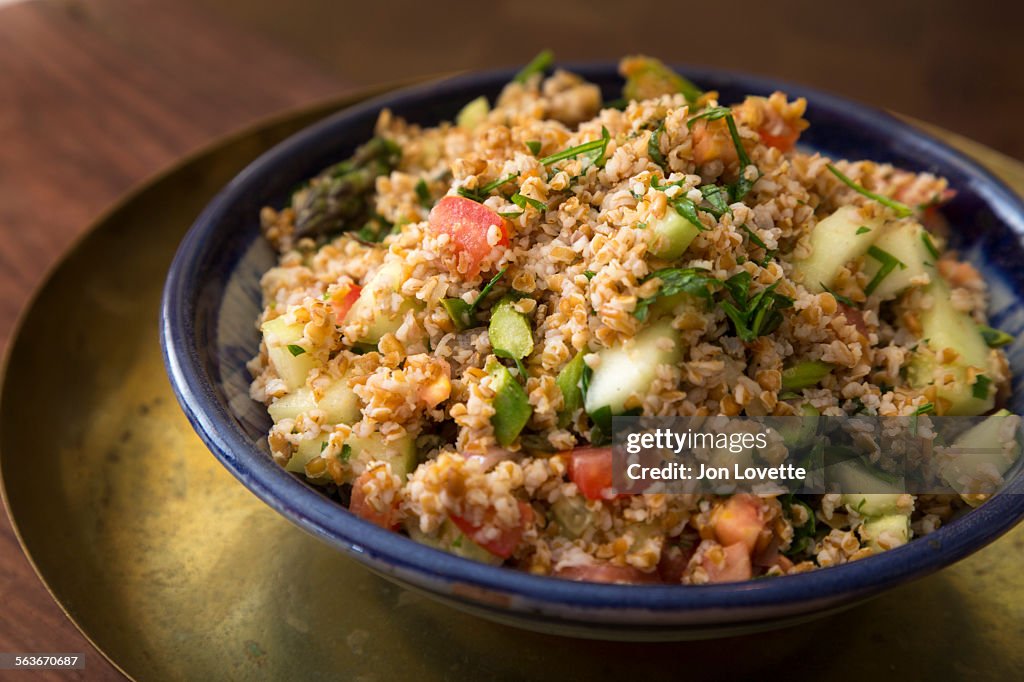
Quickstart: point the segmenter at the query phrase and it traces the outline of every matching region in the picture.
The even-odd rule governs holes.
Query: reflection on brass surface
[[[132,677],[145,680],[284,679],[523,679],[775,677],[819,673],[832,679],[929,678],[967,677],[980,670],[1009,680],[1024,667],[1024,571],[1024,526],[950,569],[824,621],[780,631],[717,641],[650,645],[581,641],[524,632],[475,618],[391,585],[283,520],[234,480],[205,449],[179,410],[165,376],[157,340],[157,306],[164,274],[183,232],[211,195],[261,150],[324,113],[322,109],[272,124],[196,158],[141,192],[109,216],[69,256],[40,293],[12,349],[3,395],[0,465],[12,515],[26,549],[59,603],[98,647]],[[1024,166],[972,144],[969,151],[992,163],[1018,190],[1024,190]]]

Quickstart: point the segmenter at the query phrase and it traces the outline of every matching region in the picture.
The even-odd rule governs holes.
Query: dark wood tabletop
[[[764,74],[829,90],[943,126],[1017,158],[1024,158],[1024,81],[1023,3],[863,0],[857,3],[811,3],[788,0],[719,3],[607,2],[602,0],[342,3],[326,0],[281,3],[273,0],[90,0],[0,1],[0,352],[7,347],[18,313],[58,257],[115,200],[185,154],[264,117],[373,84],[462,69],[516,65],[549,46],[565,61],[615,58],[640,51],[674,62],[712,65]],[[0,652],[87,652],[87,670],[79,673],[24,673],[24,679],[121,679],[121,675],[90,646],[51,599],[25,559],[4,516],[0,524]]]

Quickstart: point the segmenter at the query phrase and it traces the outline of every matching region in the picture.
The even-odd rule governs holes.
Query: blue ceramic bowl
[[[264,408],[248,399],[249,376],[244,364],[258,348],[259,276],[274,263],[274,254],[258,233],[259,207],[284,204],[294,186],[329,164],[348,156],[356,146],[370,137],[379,111],[385,107],[412,121],[429,125],[453,117],[463,104],[482,94],[493,99],[513,73],[502,71],[467,75],[398,91],[341,112],[296,135],[261,156],[229,184],[202,213],[182,243],[170,271],[162,303],[161,334],[167,369],[177,396],[193,426],[221,463],[262,500],[300,527],[359,560],[380,575],[486,617],[537,630],[590,637],[642,640],[709,637],[786,625],[830,612],[951,564],[993,541],[1024,517],[1024,477],[1018,476],[1004,493],[926,538],[862,561],[800,575],[744,583],[701,586],[631,586],[577,583],[479,564],[419,544],[354,517],[346,509],[275,464],[260,441],[271,424]],[[722,102],[733,103],[749,93],[767,94],[777,89],[808,98],[810,127],[801,140],[805,146],[836,157],[888,161],[905,168],[945,175],[958,193],[943,211],[956,230],[952,244],[982,270],[993,291],[992,322],[1018,337],[1009,352],[1015,373],[1013,411],[1024,413],[1024,345],[1020,335],[1024,327],[1024,248],[1024,204],[1008,188],[962,154],[887,114],[801,86],[715,70],[681,67],[700,87],[720,91]],[[602,88],[607,99],[618,97],[622,83],[612,64],[567,66]]]

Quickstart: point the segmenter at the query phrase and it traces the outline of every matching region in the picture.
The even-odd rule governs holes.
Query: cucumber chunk
[[[872,518],[885,515],[912,511],[912,509],[901,508],[899,503],[905,492],[901,489],[901,481],[897,478],[881,477],[880,473],[873,472],[859,460],[846,460],[827,466],[826,471],[826,480],[838,482],[842,489],[841,502],[861,516]]]
[[[1021,455],[1020,430],[1020,418],[1006,410],[1000,410],[967,430],[955,439],[952,444],[954,450],[940,460],[940,471],[944,480],[970,504],[975,505],[984,500],[976,498],[979,493],[988,492],[979,489],[982,482],[990,479],[992,473],[1004,476]]]
[[[865,217],[856,206],[843,206],[817,224],[811,234],[810,241],[812,252],[807,258],[794,263],[795,271],[802,276],[803,284],[808,291],[819,293],[832,284],[839,270],[846,264],[863,256],[874,242],[882,225],[882,219]]]
[[[320,456],[327,442],[327,435],[301,441],[284,468],[288,471],[304,475],[311,482],[325,484],[331,481],[325,467],[320,475],[313,477],[307,475],[306,466],[312,460]]]
[[[860,526],[860,535],[862,540],[866,542],[868,546],[876,552],[883,551],[907,544],[911,536],[910,519],[908,515],[900,514],[889,514],[867,520]]]
[[[556,382],[563,396],[563,409],[559,412],[558,423],[559,428],[564,428],[570,424],[575,413],[582,406],[583,400],[581,382],[586,366],[584,360],[584,353],[580,350],[573,359],[561,370],[556,378]]]
[[[266,345],[270,364],[289,389],[293,391],[304,385],[309,373],[317,366],[317,361],[309,351],[301,343],[304,333],[304,325],[299,323],[290,323],[282,316],[264,323],[261,328]]]
[[[456,125],[467,130],[472,130],[486,119],[490,111],[490,106],[486,97],[480,96],[466,104],[458,113],[456,117]]]
[[[359,340],[364,343],[376,345],[385,334],[397,332],[403,322],[408,311],[418,311],[423,307],[422,303],[412,298],[405,297],[395,313],[383,312],[391,309],[390,298],[401,288],[403,272],[402,264],[395,260],[382,266],[362,289],[359,296],[347,314],[346,321],[369,319],[369,324],[365,333]]]
[[[643,397],[647,393],[660,365],[678,363],[682,355],[682,345],[677,333],[668,323],[658,323],[640,332],[632,342],[625,345],[608,348],[599,353],[600,362],[590,379],[584,403],[587,413],[592,415],[603,408],[609,408],[613,416],[625,412],[625,404],[632,396]]]
[[[348,387],[346,379],[342,378],[331,383],[319,401],[315,400],[312,390],[304,386],[275,400],[267,409],[275,423],[287,418],[294,419],[301,414],[314,409],[321,409],[325,414],[327,424],[352,424],[360,418],[360,402],[358,396]]]
[[[896,267],[880,280],[872,293],[882,300],[887,300],[895,297],[913,285],[914,280],[921,281],[926,274],[930,278],[937,277],[935,266],[935,256],[929,252],[925,239],[930,239],[922,226],[915,222],[901,221],[886,224],[873,245],[896,258],[904,267]],[[879,261],[870,257],[864,257],[863,270],[870,282],[877,276],[883,265]]]
[[[697,227],[674,210],[669,209],[663,218],[652,220],[649,224],[651,235],[648,251],[656,257],[667,260],[676,260],[683,254],[699,233]]]
[[[404,482],[408,476],[415,470],[418,464],[414,439],[410,436],[404,436],[396,440],[386,441],[381,434],[375,432],[365,437],[350,436],[345,442],[351,449],[349,458],[364,463],[372,461],[380,461],[389,463],[391,467],[391,472]]]
[[[833,366],[829,363],[817,360],[800,362],[782,371],[782,390],[793,391],[816,385],[832,372]]]
[[[499,565],[503,563],[502,559],[483,548],[468,537],[448,518],[443,522],[436,536],[425,533],[420,530],[417,519],[413,518],[406,522],[405,529],[410,538],[420,543],[472,560],[492,565]]]
[[[551,511],[563,534],[568,538],[576,539],[582,536],[586,528],[596,523],[594,516],[587,507],[584,499],[578,496],[561,497],[551,505]]]
[[[492,404],[495,411],[491,420],[497,442],[503,447],[511,446],[532,415],[532,409],[525,391],[511,374],[508,369],[496,361],[491,361],[486,369],[492,377],[491,386],[495,393]]]
[[[492,310],[488,331],[489,339],[496,355],[513,359],[521,359],[526,357],[532,352],[534,345],[531,326],[528,317],[515,309],[515,300],[509,297],[504,297]]]
[[[972,318],[952,307],[950,288],[941,277],[936,276],[926,289],[932,300],[932,307],[919,313],[923,340],[911,360],[907,374],[913,386],[920,388],[937,384],[936,396],[942,401],[937,411],[941,415],[980,415],[989,412],[994,406],[994,387],[987,383],[990,370],[990,350]],[[956,351],[956,358],[950,363],[939,363],[943,350],[948,348]],[[987,378],[979,385],[977,379],[968,382],[968,368],[974,368]]]

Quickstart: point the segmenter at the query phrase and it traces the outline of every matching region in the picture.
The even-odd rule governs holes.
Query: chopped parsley
[[[739,226],[747,234],[749,239],[751,242],[765,251],[765,257],[760,264],[764,268],[771,259],[775,255],[775,251],[769,249],[763,240],[745,223]]]
[[[856,307],[854,302],[849,298],[838,293],[832,290],[822,282],[818,282],[823,289],[823,290],[832,295],[838,302],[850,307]]]
[[[900,217],[906,217],[913,214],[913,210],[909,207],[901,202],[872,192],[854,181],[837,169],[833,164],[829,163],[825,167],[842,182],[852,189],[866,197],[871,199],[891,209]]]
[[[415,192],[422,207],[427,209],[431,208],[433,204],[433,200],[426,182],[422,178],[415,184]]]
[[[460,187],[457,191],[459,195],[482,203],[490,193],[492,191],[507,183],[519,177],[519,173],[517,172],[497,179],[475,190],[469,189],[465,187]]]
[[[634,312],[634,316],[641,321],[645,321],[649,315],[649,308],[658,299],[684,293],[710,301],[712,297],[712,289],[718,286],[719,282],[708,274],[707,270],[700,268],[667,268],[651,273],[644,281],[656,278],[661,280],[661,287],[655,295],[638,300]]]
[[[925,247],[934,259],[939,260],[940,254],[927,231],[921,230],[921,238]]]
[[[548,70],[552,65],[554,56],[552,50],[546,49],[538,54],[513,77],[513,81],[519,83],[526,83],[533,75],[540,74]]]
[[[749,272],[743,271],[725,281],[724,286],[732,300],[720,300],[719,304],[732,323],[737,337],[746,342],[750,342],[775,330],[783,320],[781,310],[792,306],[793,300],[774,291],[781,281],[777,281],[755,294],[751,295],[750,288],[752,277]]]
[[[866,234],[871,232],[871,228],[862,225],[856,230],[855,234],[858,235]]]
[[[536,156],[540,151],[542,147],[542,143],[539,141],[526,141],[526,145],[532,154]]]
[[[306,349],[299,345],[293,344],[288,344],[287,348],[293,357],[296,357],[306,353]]]
[[[979,325],[979,331],[986,343],[991,348],[998,348],[1009,344],[1014,341],[1014,337],[1006,332],[984,325]]]
[[[756,180],[748,180],[745,175],[745,169],[752,164],[740,137],[731,109],[719,106],[710,108],[688,119],[687,126],[691,129],[696,121],[701,120],[711,121],[725,119],[731,137],[740,163],[740,174],[738,180],[729,187],[733,201],[740,201],[751,189]],[[758,178],[761,173],[758,169]]]
[[[817,533],[815,512],[808,504],[799,499],[791,492],[779,498],[785,515],[792,520],[792,508],[795,504],[805,507],[807,520],[801,527],[793,526],[793,537],[789,549],[782,551],[784,555],[791,558],[799,556],[813,549]]]
[[[347,443],[343,445],[339,454],[339,458],[342,462],[346,462],[346,463],[350,460],[352,452],[352,447]]]
[[[726,213],[730,212],[728,200],[728,189],[717,185],[703,185],[699,189],[708,207],[700,207],[711,214],[717,219]]]
[[[977,399],[984,400],[988,398],[990,386],[991,386],[991,379],[985,375],[978,375],[972,387],[972,396]]]
[[[322,441],[320,445],[320,451],[321,453],[326,449],[328,445],[328,441]]]
[[[592,280],[596,275],[597,273],[591,270],[585,270],[583,274],[588,280]]]
[[[867,255],[879,262],[881,267],[868,284],[864,290],[867,295],[871,295],[881,283],[897,266],[901,269],[906,269],[906,265],[890,253],[873,245],[867,250]]]
[[[912,416],[920,416],[929,414],[934,413],[935,407],[933,403],[929,402],[922,405],[917,408],[912,414]]]
[[[660,139],[665,130],[665,122],[663,119],[659,125],[649,138],[647,148],[649,158],[664,170],[667,170],[667,161],[662,153],[660,149]]]

